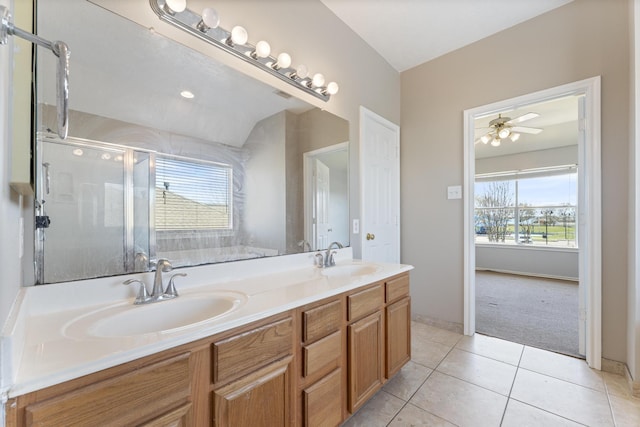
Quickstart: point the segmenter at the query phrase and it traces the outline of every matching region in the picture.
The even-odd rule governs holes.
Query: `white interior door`
[[[362,259],[370,261],[400,263],[400,197],[399,126],[360,106],[360,154],[361,176],[361,198]]]
[[[314,209],[315,225],[314,248],[319,249],[323,249],[328,247],[330,243],[330,232],[331,232],[329,219],[330,175],[330,169],[322,161],[315,159],[314,164],[315,186]]]

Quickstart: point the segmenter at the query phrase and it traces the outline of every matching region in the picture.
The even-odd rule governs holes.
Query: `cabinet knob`
[[[366,238],[368,240],[374,240],[375,238],[375,234],[369,233],[367,233]]]

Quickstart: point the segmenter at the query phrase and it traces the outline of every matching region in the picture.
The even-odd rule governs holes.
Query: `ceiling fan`
[[[500,146],[502,140],[508,138],[512,141],[517,141],[520,137],[521,133],[534,134],[538,134],[543,131],[543,129],[530,127],[518,126],[513,126],[519,123],[538,117],[538,113],[529,112],[513,119],[509,117],[504,117],[500,114],[494,119],[489,122],[489,131],[475,141],[475,145],[480,142],[484,144],[491,142],[492,146],[496,147]]]

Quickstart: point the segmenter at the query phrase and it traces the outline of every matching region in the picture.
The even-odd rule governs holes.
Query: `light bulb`
[[[277,56],[277,60],[276,61],[272,66],[275,70],[282,68],[289,68],[291,65],[291,59],[290,55],[284,52],[282,52]]]
[[[232,28],[232,29],[230,38],[232,43],[235,44],[243,45],[247,43],[248,39],[248,34],[245,28],[244,28],[240,26],[236,26]]]
[[[324,85],[325,81],[325,79],[323,75],[319,73],[316,73],[313,77],[311,82],[312,86],[317,87],[321,87]]]
[[[306,78],[308,74],[308,68],[303,64],[299,64],[295,71],[290,73],[289,76],[292,79],[298,79],[302,80]]]
[[[335,82],[331,82],[327,84],[326,92],[330,95],[334,95],[339,91],[339,87],[337,83]]]
[[[485,134],[480,138],[482,143],[485,144],[487,144],[491,139],[490,135],[489,134]]]
[[[491,141],[491,145],[495,147],[496,147],[500,146],[501,142],[499,138],[495,138]]]
[[[251,55],[254,58],[265,58],[269,56],[271,51],[271,48],[268,42],[264,41],[259,41]]]
[[[205,32],[212,28],[217,28],[219,24],[220,19],[218,14],[216,10],[212,8],[205,8],[202,13],[202,17],[201,21],[197,25],[197,29],[203,32]]]
[[[503,128],[499,130],[498,135],[501,139],[508,137],[510,133],[510,130],[507,128]]]
[[[168,14],[173,15],[177,13],[183,12],[186,8],[186,0],[165,0],[165,4],[164,9]]]
[[[511,133],[510,138],[513,142],[517,141],[520,137],[520,134],[516,132],[512,132],[514,133]]]

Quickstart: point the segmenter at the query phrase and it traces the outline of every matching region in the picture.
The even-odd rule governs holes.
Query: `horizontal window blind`
[[[232,229],[232,167],[213,163],[197,162],[162,156],[156,156],[155,203],[155,226],[157,231],[170,230],[227,230]]]

